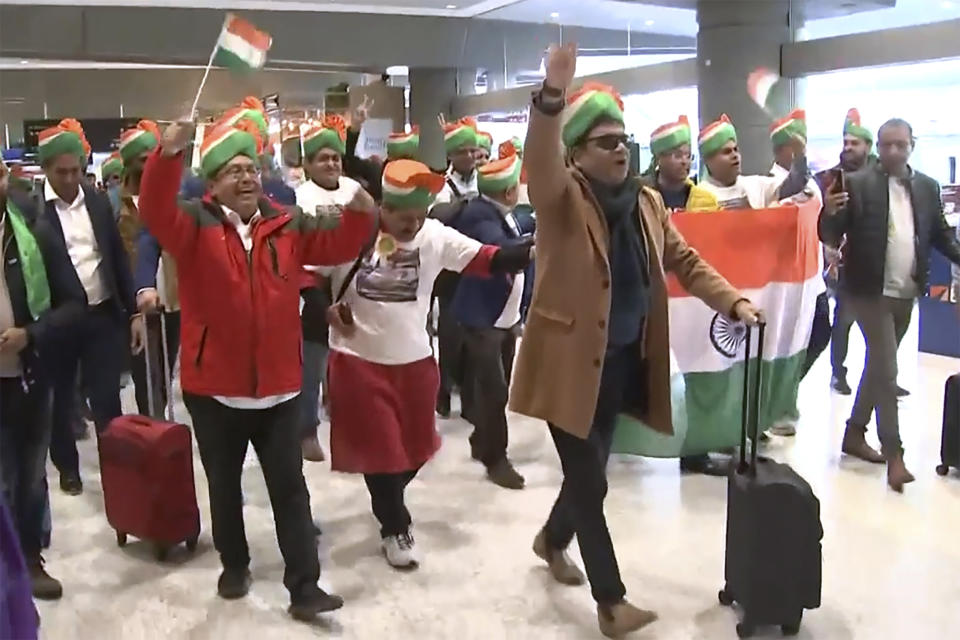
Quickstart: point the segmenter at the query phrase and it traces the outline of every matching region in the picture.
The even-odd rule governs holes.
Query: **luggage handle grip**
[[[764,347],[766,323],[762,321],[758,324],[757,369],[753,387],[753,394],[751,398],[751,357],[753,329],[747,324],[746,329],[744,364],[744,376],[741,421],[740,459],[737,473],[746,473],[749,469],[751,477],[756,477],[757,457],[757,447],[759,423],[759,414],[761,403],[763,355]],[[752,441],[750,463],[747,463],[746,455],[747,435],[749,428]]]

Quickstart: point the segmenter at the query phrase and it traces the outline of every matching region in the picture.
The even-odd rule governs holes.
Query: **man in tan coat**
[[[509,407],[514,411],[548,421],[565,476],[562,487],[548,521],[534,541],[534,552],[547,562],[554,577],[564,584],[583,584],[584,576],[564,552],[576,534],[597,606],[601,632],[614,638],[653,622],[657,615],[627,603],[602,505],[607,491],[606,468],[617,413],[633,412],[659,431],[672,434],[669,377],[669,338],[665,271],[673,272],[686,289],[715,309],[751,324],[759,321],[760,312],[690,248],[673,225],[660,195],[628,176],[628,155],[621,102],[611,87],[589,84],[564,99],[576,67],[576,45],[549,50],[545,84],[534,97],[525,149],[531,202],[538,212],[536,282],[528,321],[515,372]],[[570,163],[564,163],[561,139]]]

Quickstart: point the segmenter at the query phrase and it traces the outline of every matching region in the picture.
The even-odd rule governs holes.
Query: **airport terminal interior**
[[[960,624],[960,288],[960,0],[0,0],[0,261],[0,640],[335,639],[509,640],[798,638],[824,640],[956,638]]]

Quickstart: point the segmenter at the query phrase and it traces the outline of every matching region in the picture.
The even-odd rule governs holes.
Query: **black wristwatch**
[[[533,104],[540,112],[550,116],[556,116],[564,109],[564,90],[554,88],[549,86],[544,82],[539,91],[533,94]]]

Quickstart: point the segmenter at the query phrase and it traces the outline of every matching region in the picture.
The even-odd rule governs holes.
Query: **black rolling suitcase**
[[[940,476],[946,475],[951,467],[960,469],[960,373],[949,377],[945,384],[941,446],[941,464],[935,469]]]
[[[752,381],[750,359],[752,330],[748,329],[746,337],[741,443],[739,465],[732,465],[728,480],[728,498],[724,587],[718,594],[722,605],[740,604],[744,615],[736,629],[739,637],[750,637],[759,625],[779,625],[784,635],[795,635],[799,630],[804,610],[820,606],[822,562],[821,541],[823,533],[819,511],[819,502],[808,483],[789,466],[758,456],[754,445],[748,462],[746,455],[748,425],[753,443],[757,441],[762,378],[759,364]],[[759,331],[758,361],[762,363],[765,326],[761,325]]]

